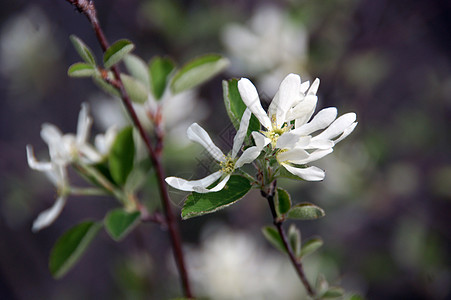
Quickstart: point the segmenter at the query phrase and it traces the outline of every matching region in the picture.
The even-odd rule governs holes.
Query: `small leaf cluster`
[[[229,60],[220,55],[216,54],[208,54],[192,59],[181,67],[177,68],[176,64],[171,58],[156,56],[146,63],[136,55],[130,54],[135,47],[133,43],[128,40],[124,39],[119,40],[112,44],[105,52],[103,58],[103,66],[97,65],[96,61],[90,49],[82,40],[75,36],[71,36],[71,40],[78,53],[84,62],[79,62],[70,66],[68,70],[68,75],[72,77],[91,77],[95,83],[108,93],[119,97],[118,84],[111,69],[120,62],[124,62],[129,74],[121,73],[120,78],[125,89],[131,100],[137,103],[142,103],[146,102],[150,94],[156,101],[161,100],[167,90],[174,95],[195,88],[213,77],[222,71],[229,65]]]

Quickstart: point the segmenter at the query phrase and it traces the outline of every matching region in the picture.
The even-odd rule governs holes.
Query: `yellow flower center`
[[[233,172],[235,168],[235,162],[237,161],[229,156],[225,156],[225,160],[221,162],[220,163],[221,170],[223,173],[230,174]]]
[[[283,133],[287,132],[290,128],[286,123],[280,128],[277,127],[276,118],[276,117],[274,114],[271,118],[272,128],[270,131],[262,131],[262,132],[265,136],[271,140],[271,144],[274,149],[275,147],[278,139]]]

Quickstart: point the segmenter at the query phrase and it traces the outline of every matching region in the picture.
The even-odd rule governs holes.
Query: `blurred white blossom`
[[[269,252],[254,236],[245,232],[232,231],[222,228],[204,237],[200,249],[188,249],[186,254],[188,266],[196,292],[200,296],[211,297],[211,299],[303,299],[307,296],[293,269],[286,258],[278,253]]]
[[[222,39],[224,44],[230,55],[232,62],[232,66],[231,70],[234,75],[245,73],[252,77],[257,78],[257,84],[260,90],[266,94],[271,95],[275,93],[281,80],[289,73],[293,72],[306,74],[305,67],[307,56],[308,33],[302,24],[296,21],[285,11],[278,7],[272,6],[260,6],[251,18],[246,25],[230,24],[225,27],[222,33]]]
[[[45,173],[46,175],[55,186],[57,190],[58,197],[54,205],[40,214],[33,224],[33,231],[37,231],[50,225],[60,214],[66,202],[66,198],[70,193],[70,187],[67,172],[67,166],[76,161],[89,164],[101,161],[105,155],[107,155],[116,137],[116,131],[114,127],[110,129],[103,135],[96,135],[96,148],[89,143],[89,137],[92,120],[88,113],[88,105],[84,102],[79,114],[76,135],[68,133],[64,134],[54,124],[43,124],[41,132],[41,136],[48,146],[49,150],[50,161],[38,161],[35,157],[33,149],[31,145],[27,145],[27,158],[30,168]]]
[[[3,27],[0,38],[0,73],[10,80],[9,86],[12,91],[23,93],[29,91],[31,95],[35,95],[50,85],[53,80],[54,70],[61,55],[61,51],[55,39],[55,29],[42,11],[36,7],[31,7],[20,14],[10,18]]]
[[[162,127],[165,131],[165,139],[170,142],[180,145],[186,145],[189,141],[186,137],[186,130],[194,121],[202,119],[206,117],[208,110],[205,104],[198,100],[197,92],[193,90],[184,91],[178,94],[174,95],[167,89],[160,100],[156,101],[149,91],[148,99],[144,104],[133,103],[136,112],[143,125],[147,130],[151,130],[153,126],[152,119],[161,117]],[[130,123],[129,118],[121,102],[104,96],[94,95],[90,101],[93,107],[93,113],[100,125],[102,129],[106,129],[115,124],[120,128]]]

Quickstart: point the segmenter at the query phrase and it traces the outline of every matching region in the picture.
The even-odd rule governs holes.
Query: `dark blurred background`
[[[230,57],[232,62],[230,69],[203,86],[198,92],[200,104],[210,112],[200,122],[217,142],[229,123],[222,101],[221,80],[235,76],[249,77],[257,83],[263,99],[271,100],[274,88],[268,81],[291,72],[299,73],[303,79],[321,78],[318,107],[337,106],[340,114],[350,111],[357,112],[359,124],[354,133],[336,147],[334,153],[317,163],[328,172],[322,183],[283,182],[295,201],[310,201],[326,209],[326,218],[313,222],[298,222],[304,238],[320,234],[326,243],[313,260],[328,279],[369,299],[445,299],[451,297],[450,243],[451,183],[450,129],[451,106],[451,2],[418,0],[339,0],[321,1],[183,0],[111,1],[97,0],[96,4],[100,21],[110,41],[125,37],[136,43],[135,53],[147,61],[154,55],[169,55],[180,64],[197,55],[210,52],[218,52]],[[53,280],[47,268],[48,255],[58,236],[84,218],[101,219],[108,209],[117,206],[111,199],[71,197],[60,218],[50,227],[38,233],[31,233],[31,224],[39,212],[52,205],[56,192],[43,175],[28,168],[24,145],[32,143],[40,157],[45,157],[46,147],[39,135],[41,123],[54,123],[64,132],[75,132],[80,102],[94,102],[100,97],[115,99],[103,94],[90,80],[69,79],[66,74],[69,65],[79,60],[69,40],[69,35],[74,34],[83,39],[100,58],[101,53],[88,21],[65,1],[1,1],[0,21],[0,299],[160,299],[180,295],[178,280],[171,267],[167,236],[157,225],[146,224],[122,242],[114,243],[103,231],[76,267],[61,280]],[[195,253],[208,238],[207,229],[218,222],[233,232],[248,232],[272,255],[281,256],[262,241],[260,226],[271,223],[269,210],[256,192],[237,204],[219,213],[181,222],[183,239]],[[270,24],[283,23],[281,30],[294,33],[279,44],[277,32],[246,48],[245,41],[234,35],[226,37],[232,23],[236,28],[252,28],[258,32],[271,31]],[[167,174],[189,172],[196,162],[171,145],[167,168]],[[276,22],[260,23],[254,19],[262,8],[279,12],[261,19]],[[269,61],[248,62],[246,57],[255,53]],[[173,192],[174,202],[178,205],[185,195]],[[170,164],[173,157],[188,161],[181,165]],[[105,130],[94,120],[94,133]],[[292,48],[284,58],[277,57],[285,48]],[[159,205],[157,200],[149,200],[149,206]]]

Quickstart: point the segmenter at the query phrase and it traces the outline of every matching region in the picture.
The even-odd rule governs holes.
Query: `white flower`
[[[333,146],[351,133],[357,124],[355,113],[348,113],[335,120],[337,113],[337,109],[332,107],[321,110],[311,121],[307,122],[312,116],[316,107],[317,99],[316,93],[320,84],[317,78],[310,87],[308,81],[302,84],[299,75],[289,74],[282,82],[278,91],[270,105],[267,114],[263,109],[256,89],[248,79],[244,78],[237,83],[243,101],[259,120],[266,130],[261,132],[264,134],[264,144],[271,144],[273,148],[279,149],[277,158],[281,165],[293,174],[309,181],[318,181],[323,179],[325,175],[324,171],[314,166],[301,168],[294,165],[303,165],[321,158],[333,151]],[[323,132],[313,137],[312,134],[324,128]]]
[[[232,231],[224,227],[216,228],[210,224],[208,233],[203,235],[201,247],[188,249],[187,256],[188,267],[192,276],[193,284],[197,294],[213,299],[304,299],[306,295],[293,269],[285,258],[277,253],[267,250],[261,242],[252,234],[246,232]]]
[[[43,124],[41,132],[41,136],[48,146],[49,150],[50,161],[46,162],[41,162],[37,161],[34,155],[32,146],[27,144],[27,158],[30,168],[39,171],[44,172],[57,189],[58,198],[53,206],[40,214],[33,224],[33,231],[37,231],[50,225],[60,214],[66,202],[66,198],[70,191],[66,168],[71,163],[79,159],[83,163],[95,163],[100,161],[108,152],[116,136],[116,132],[115,128],[111,128],[103,135],[96,136],[96,143],[97,149],[88,143],[89,133],[92,122],[92,118],[88,114],[88,107],[86,103],[83,103],[78,119],[77,131],[76,135],[70,134],[62,134],[60,130],[55,126],[51,124]]]
[[[246,136],[251,113],[247,108],[243,114],[239,129],[234,138],[232,151],[230,155],[224,155],[222,151],[214,144],[206,131],[196,123],[194,123],[188,128],[187,133],[189,139],[202,145],[219,164],[221,168],[220,170],[202,179],[191,181],[176,177],[170,177],[166,178],[166,182],[171,186],[177,189],[185,191],[193,191],[201,193],[205,193],[218,191],[224,188],[234,170],[241,167],[245,164],[250,163],[256,159],[263,148],[258,146],[263,144],[256,141],[257,146],[250,147],[243,152],[241,156],[237,159],[237,155],[241,148],[244,140]],[[222,179],[218,184],[210,189],[206,189],[208,187],[222,177]]]
[[[304,67],[307,54],[307,47],[308,37],[307,32],[303,25],[293,20],[288,13],[275,6],[260,6],[246,25],[236,24],[230,24],[225,27],[222,33],[222,40],[232,59],[232,72],[234,75],[245,73],[257,78],[258,88],[266,94],[274,94],[280,82],[289,71],[293,71],[297,73],[305,73]]]

